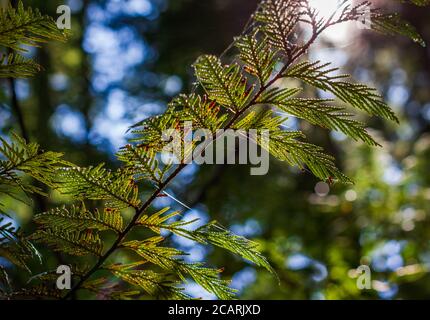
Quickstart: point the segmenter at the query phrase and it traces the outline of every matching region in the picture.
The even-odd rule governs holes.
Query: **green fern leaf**
[[[0,53],[0,78],[6,78],[10,77],[15,78],[25,78],[30,77],[40,71],[41,67],[31,59],[26,58],[20,55],[10,53],[12,54],[6,55],[7,54],[1,55]]]
[[[312,124],[320,126],[328,129],[340,131],[355,140],[360,140],[372,146],[380,146],[369,134],[362,123],[352,119],[353,114],[346,113],[344,109],[340,107],[332,106],[325,104],[332,102],[332,100],[293,98],[288,98],[299,90],[291,89],[282,89],[274,88],[258,100],[259,103],[274,106],[278,108],[282,111],[288,114],[307,121]]]
[[[260,252],[258,249],[259,245],[258,244],[243,237],[234,234],[221,226],[215,222],[203,226],[193,231],[182,230],[183,234],[188,235],[191,239],[204,244],[210,244],[227,250],[241,257],[250,261],[258,266],[263,267],[275,275],[275,272],[266,259]]]
[[[241,70],[239,66],[235,64],[228,66],[223,66],[217,56],[205,55],[198,58],[194,65],[195,72],[198,79],[210,98],[218,103],[234,112],[237,112],[246,105],[246,104],[252,97],[253,88],[248,88],[246,78],[242,76]]]
[[[0,177],[2,184],[7,184],[18,185],[23,189],[30,192],[42,192],[37,188],[35,188],[29,184],[25,184],[15,173],[15,171],[20,171],[49,186],[54,187],[55,183],[56,170],[60,164],[64,164],[61,153],[50,152],[42,151],[37,143],[28,143],[22,138],[15,134],[12,134],[12,141],[10,144],[4,139],[0,137],[0,156],[4,160],[0,159]]]
[[[388,105],[383,101],[380,95],[376,93],[376,89],[367,86],[362,84],[356,84],[341,80],[350,76],[346,75],[332,75],[332,72],[337,71],[337,68],[327,68],[330,64],[322,64],[318,61],[313,63],[307,62],[300,63],[289,68],[284,74],[284,76],[299,79],[314,87],[333,94],[344,102],[354,107],[365,111],[370,114],[380,116],[398,122],[398,118]]]
[[[131,132],[136,136],[130,141],[133,142],[139,143],[138,147],[142,147],[147,150],[152,149],[157,152],[162,151],[163,147],[169,142],[163,141],[164,134],[168,130],[177,128],[181,125],[176,114],[169,109],[168,108],[167,112],[157,116],[151,117],[137,123],[131,127]]]
[[[169,168],[165,169],[161,168],[159,162],[157,158],[157,153],[153,149],[142,146],[135,146],[128,144],[120,150],[117,154],[118,159],[124,163],[126,168],[133,172],[134,177],[136,181],[145,180],[150,180],[154,183],[159,184],[162,182],[165,173]]]
[[[171,275],[167,274],[159,273],[149,270],[139,270],[131,269],[136,265],[134,264],[128,265],[118,264],[107,267],[106,269],[110,270],[115,276],[130,284],[143,290],[150,296],[155,298],[170,299],[175,299],[186,300],[191,298],[183,292],[183,288],[179,287],[179,282],[171,279]]]
[[[16,229],[12,224],[12,222],[4,222],[4,218],[0,216],[0,256],[8,260],[13,264],[30,272],[28,265],[29,260],[35,258],[41,261],[41,257],[40,254],[30,241],[29,241],[22,235],[21,231]]]
[[[92,230],[105,231],[110,230],[120,234],[123,230],[123,219],[119,210],[107,208],[102,212],[97,209],[93,212],[88,211],[85,207],[72,206],[69,208],[65,207],[56,208],[44,213],[35,216],[34,221],[44,227],[57,228],[67,232],[74,231],[81,231]]]
[[[199,263],[186,263],[178,257],[185,255],[183,252],[173,248],[161,247],[157,245],[164,239],[161,237],[155,237],[142,241],[131,241],[123,243],[122,247],[132,250],[142,257],[146,260],[168,271],[175,271],[182,281],[186,280],[185,276],[188,275],[198,284],[209,292],[213,293],[221,299],[233,299],[235,291],[228,287],[228,282],[219,278],[220,270],[204,267]]]
[[[271,46],[267,38],[258,39],[259,30],[258,28],[251,34],[236,38],[235,43],[240,51],[239,57],[246,65],[244,70],[248,73],[257,77],[261,86],[265,85],[274,71],[275,66],[278,61],[276,58],[277,52],[276,50],[272,50]]]
[[[15,300],[20,300],[43,299],[47,299],[58,300],[62,298],[62,293],[60,290],[54,289],[44,285],[39,285],[29,288],[25,288],[18,291],[14,291],[4,296],[8,299]]]
[[[187,121],[192,121],[194,127],[208,129],[214,132],[219,129],[221,129],[223,124],[227,119],[227,115],[220,115],[219,113],[220,109],[216,102],[209,100],[206,96],[202,98],[200,95],[194,94],[186,95],[182,94],[173,100],[169,105],[170,108],[174,110],[178,116],[178,120],[182,122]]]
[[[285,54],[290,55],[296,46],[293,42],[293,36],[299,22],[306,12],[303,8],[306,5],[307,1],[263,0],[260,7],[255,17],[255,20],[263,25],[262,29],[268,37],[271,45],[283,51]]]
[[[382,13],[378,10],[372,10],[371,19],[371,27],[375,30],[384,34],[393,35],[401,35],[407,37],[420,44],[421,46],[426,47],[426,42],[420,35],[417,31],[415,27],[408,22],[403,20],[400,15],[395,13],[387,14]],[[419,5],[425,5],[429,4],[424,1]],[[418,4],[418,2],[415,3]]]
[[[137,224],[148,228],[160,235],[162,229],[170,231],[178,235],[203,244],[211,244],[221,248],[225,249],[269,270],[269,271],[274,272],[271,266],[258,250],[257,244],[243,237],[235,235],[219,225],[215,222],[205,225],[195,230],[190,230],[191,225],[199,219],[184,221],[181,220],[172,222],[168,221],[181,214],[177,211],[169,212],[171,208],[167,207],[149,216],[145,215],[139,218]]]
[[[63,41],[66,39],[65,35],[57,26],[55,22],[51,17],[41,14],[38,10],[34,10],[30,8],[25,8],[20,0],[16,9],[9,5],[7,8],[0,8],[0,46],[6,47],[18,51],[25,51],[22,46],[36,46],[40,43],[45,42],[48,40],[56,40]]]
[[[289,165],[298,167],[303,170],[307,168],[317,177],[323,180],[338,180],[344,183],[352,183],[352,181],[339,170],[334,163],[334,158],[324,153],[321,147],[308,143],[297,140],[305,137],[301,132],[295,132],[282,130],[270,131],[270,147],[268,151],[279,160],[286,161]]]
[[[38,243],[43,243],[51,247],[56,251],[63,252],[75,256],[82,256],[91,255],[100,257],[103,249],[103,244],[97,232],[91,231],[82,232],[76,231],[69,231],[58,229],[48,229],[44,230],[38,230],[28,238]]]
[[[65,167],[58,170],[57,175],[57,182],[58,190],[62,193],[73,197],[78,200],[88,199],[91,200],[106,200],[106,207],[121,209],[129,207],[138,208],[140,201],[138,197],[138,189],[132,176],[127,170],[120,170],[113,172],[105,168],[103,163],[95,167],[82,168],[78,167]]]

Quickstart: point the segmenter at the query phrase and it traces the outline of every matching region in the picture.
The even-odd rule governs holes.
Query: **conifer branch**
[[[182,164],[159,186],[147,200],[135,213],[132,219],[125,229],[118,236],[116,240],[110,248],[106,252],[97,262],[79,281],[64,297],[63,299],[67,299],[71,297],[76,291],[80,289],[87,279],[89,279],[95,272],[99,271],[103,264],[119,247],[123,241],[136,224],[141,215],[150,207],[153,202],[179,173],[187,166]]]
[[[323,23],[316,20],[315,12],[311,11],[306,1],[298,1],[298,7],[294,7],[294,11],[305,3],[306,11],[311,20],[312,34],[309,40],[303,45],[299,47],[290,45],[287,40],[296,23],[287,24],[287,28],[280,35],[269,32],[269,36],[275,37],[273,41],[282,41],[280,48],[286,52],[287,60],[282,68],[266,83],[268,75],[263,73],[263,68],[272,66],[271,61],[263,66],[256,65],[256,73],[260,80],[260,87],[254,94],[246,85],[246,80],[242,78],[239,67],[235,65],[228,67],[223,67],[217,58],[212,56],[203,56],[195,63],[196,74],[202,86],[215,101],[229,109],[233,114],[222,129],[226,130],[233,128],[238,120],[251,108],[259,103],[262,96],[278,81],[288,75],[287,70],[299,59],[306,54],[309,48],[321,34],[326,29],[338,23],[353,19],[356,17],[343,16],[337,20],[330,18]],[[131,230],[137,225],[141,216],[170,183],[188,164],[182,163],[168,177],[153,193],[141,207],[135,211],[133,218],[111,247],[98,261],[90,271],[86,274],[80,280],[64,298],[68,299],[78,290],[82,288],[83,284],[96,272],[102,268],[104,263],[115,251],[124,246],[123,241]],[[327,158],[329,162],[328,167],[316,165],[314,173],[321,177],[330,176],[334,173],[341,180],[347,181],[346,177],[339,173],[334,167],[328,173],[327,169],[331,166],[331,159]],[[256,50],[251,38],[245,38],[246,44],[251,50],[249,61],[256,62]],[[296,150],[302,153],[301,157],[312,157],[305,151],[312,152],[308,145],[302,144]],[[263,19],[257,13],[256,19],[264,22],[268,19],[270,24],[272,18],[266,15]],[[271,5],[282,2],[277,0],[265,0],[262,4]],[[278,19],[274,21],[280,27],[285,27],[284,23]],[[213,136],[213,140],[218,140],[219,136],[216,132]],[[279,140],[285,143],[285,136]],[[300,13],[297,22],[302,18]],[[373,141],[370,137],[366,137],[369,141]],[[290,4],[287,0],[285,3]],[[289,10],[292,8],[284,8]]]
[[[359,139],[371,145],[377,145],[361,123],[355,121],[339,107],[326,105],[327,100],[298,98],[299,88],[277,88],[278,81],[284,78],[296,78],[316,88],[333,93],[343,102],[368,113],[393,120],[397,119],[390,109],[371,88],[342,81],[345,76],[332,76],[326,64],[298,63],[322,32],[335,24],[360,19],[370,3],[366,1],[356,6],[347,5],[345,0],[329,18],[320,17],[307,0],[262,0],[245,31],[234,43],[240,52],[237,61],[225,66],[220,58],[210,55],[201,56],[193,66],[202,94],[196,93],[197,88],[189,95],[181,95],[172,101],[164,114],[144,120],[133,127],[133,133],[138,135],[131,144],[121,149],[117,156],[125,165],[117,171],[107,170],[103,164],[86,168],[81,168],[60,159],[62,155],[40,151],[38,145],[29,143],[16,136],[11,144],[5,141],[0,151],[7,159],[0,163],[0,184],[17,186],[30,193],[42,192],[38,188],[22,182],[15,171],[20,171],[69,196],[75,200],[82,201],[82,207],[59,208],[37,215],[35,220],[41,227],[28,238],[75,256],[91,255],[97,258],[96,263],[81,273],[78,281],[62,299],[73,298],[78,290],[85,289],[94,292],[105,290],[103,278],[89,280],[97,271],[107,270],[129,284],[152,296],[190,298],[175,286],[179,282],[174,277],[184,282],[188,276],[208,291],[224,299],[233,298],[234,290],[228,287],[228,282],[219,277],[220,270],[204,267],[202,263],[187,263],[181,258],[185,253],[174,248],[159,246],[163,239],[160,234],[163,229],[202,244],[209,244],[223,248],[273,272],[269,263],[259,252],[255,243],[235,235],[213,222],[195,230],[184,228],[195,221],[169,222],[177,213],[168,213],[168,208],[151,215],[147,212],[154,202],[189,163],[190,150],[181,151],[181,163],[175,168],[170,164],[161,167],[156,157],[167,143],[162,139],[165,131],[172,128],[185,132],[184,121],[193,121],[201,128],[210,128],[213,142],[224,133],[216,129],[251,129],[268,130],[271,135],[268,151],[281,160],[303,169],[307,167],[321,180],[351,182],[334,164],[334,158],[323,153],[321,148],[306,142],[302,132],[288,131],[281,129],[284,119],[270,109],[260,112],[251,109],[263,104],[301,118],[312,124],[334,130],[340,130],[354,139]],[[52,21],[39,25],[40,12],[24,9],[21,3],[17,10],[2,11],[0,20],[0,44],[19,51],[19,44],[34,44],[59,36],[52,29]],[[130,250],[145,260],[127,265],[104,265],[117,250]],[[377,25],[380,31],[391,33],[403,23],[374,9],[372,18],[379,19]],[[158,235],[143,240],[128,239],[131,229],[144,226]],[[137,183],[142,180],[155,184],[155,189],[144,202],[140,200]],[[311,36],[304,44],[295,38],[300,23],[311,27]],[[84,200],[101,200],[107,206],[103,212],[85,210]],[[6,66],[4,74],[16,72],[24,76],[30,74],[30,70],[22,69],[20,63],[31,63],[18,58],[18,64]],[[106,231],[114,232],[116,238],[106,251],[100,234]],[[120,210],[128,208],[134,211],[130,222],[124,227]],[[163,274],[137,268],[147,262],[164,269]],[[402,33],[420,42],[412,27],[404,27]],[[10,32],[9,25],[14,25],[16,31],[9,40],[2,39],[2,31]],[[49,297],[49,290],[37,288],[27,291]],[[127,291],[113,296],[127,298],[137,292]],[[254,140],[263,147],[261,138]],[[35,24],[27,27],[26,22]],[[278,71],[275,66],[280,63]]]

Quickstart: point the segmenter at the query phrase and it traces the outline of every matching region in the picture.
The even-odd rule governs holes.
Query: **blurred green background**
[[[232,278],[232,286],[238,289],[240,299],[419,299],[430,297],[430,51],[404,38],[384,36],[349,26],[325,35],[309,53],[311,59],[329,61],[354,75],[357,80],[376,86],[401,118],[400,125],[363,117],[384,147],[371,148],[347,139],[342,135],[311,127],[293,118],[287,120],[286,127],[303,129],[311,142],[320,145],[336,157],[339,167],[355,181],[354,185],[328,185],[315,179],[312,175],[272,160],[268,176],[250,176],[247,166],[189,166],[168,191],[193,210],[189,210],[168,198],[159,199],[155,206],[170,206],[183,210],[186,219],[199,217],[204,221],[215,219],[235,232],[257,241],[279,275],[280,283],[270,274],[228,254],[173,237],[169,241],[188,252],[190,261],[207,261],[212,265],[224,267],[224,276]],[[15,89],[22,116],[14,111],[9,81],[0,82],[0,134],[4,137],[12,130],[40,143],[44,149],[64,152],[67,159],[83,166],[106,162],[113,167],[118,166],[114,154],[126,141],[127,128],[141,119],[163,112],[167,102],[178,93],[189,90],[193,81],[191,65],[201,53],[221,54],[240,32],[257,4],[256,0],[26,0],[25,4],[56,17],[57,5],[66,4],[72,8],[72,32],[68,43],[53,43],[29,52],[45,69],[32,80],[16,80]],[[25,232],[33,230],[31,215],[56,205],[61,200],[54,195],[49,199],[36,199],[29,206],[6,198],[7,206]],[[430,44],[430,10],[381,0],[375,2],[398,11],[418,29],[426,41]],[[369,265],[372,272],[372,290],[358,290],[355,268],[364,264]],[[57,265],[65,258],[46,250],[44,266],[35,265],[37,272]],[[15,285],[25,286],[29,274],[15,270]],[[190,283],[186,291],[196,296],[211,297]],[[315,0],[321,10],[327,10],[335,0]]]

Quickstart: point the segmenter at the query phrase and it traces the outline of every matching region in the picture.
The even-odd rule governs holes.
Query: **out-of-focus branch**
[[[16,80],[10,76],[8,79],[10,89],[11,99],[10,103],[12,111],[16,117],[19,128],[22,136],[26,141],[30,141],[30,136],[26,126],[24,117],[18,97],[16,89]],[[40,195],[36,193],[34,200],[35,200],[36,208],[42,212],[47,211],[47,206],[44,198]],[[18,4],[18,0],[11,0],[10,3],[12,7],[16,8]],[[8,51],[11,52],[11,50]]]
[[[11,108],[16,118],[23,138],[28,141],[29,139],[29,135],[25,125],[23,114],[18,100],[15,84],[15,79],[11,78],[8,79],[10,89],[11,97]]]
[[[17,95],[16,88],[15,79],[11,77],[11,78],[8,79],[10,89],[11,99],[11,108],[17,120],[21,133],[22,137],[28,141],[29,139],[29,135],[26,128],[22,111],[20,107]],[[11,0],[10,2],[12,7],[16,8],[17,6],[17,0]],[[9,50],[9,53],[11,53],[11,50]]]

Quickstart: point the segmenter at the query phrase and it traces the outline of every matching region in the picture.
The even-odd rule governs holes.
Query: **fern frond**
[[[29,259],[35,258],[41,261],[41,257],[40,254],[30,241],[27,240],[23,235],[20,230],[16,229],[12,224],[12,222],[4,222],[4,218],[0,216],[0,256],[8,260],[13,264],[28,271],[29,271],[28,264]]]
[[[207,93],[209,98],[215,101],[221,105],[234,112],[237,112],[245,106],[252,96],[253,87],[248,88],[246,79],[242,74],[239,65],[235,64],[228,66],[223,66],[220,60],[215,56],[209,55],[205,55],[198,58],[198,60],[193,64],[198,81],[199,81]]]
[[[48,40],[54,40],[65,41],[65,35],[57,26],[55,22],[51,17],[41,14],[38,10],[34,10],[31,8],[25,8],[22,2],[20,0],[16,9],[10,5],[6,8],[0,8],[0,46],[6,47],[18,51],[25,51],[22,46],[36,46],[40,43],[45,42]]]
[[[66,163],[61,159],[63,154],[40,150],[39,144],[33,143],[28,143],[22,138],[15,134],[12,134],[12,142],[9,143],[4,139],[0,137],[0,177],[2,184],[18,185],[27,191],[41,193],[40,190],[22,182],[20,178],[15,173],[16,171],[20,171],[45,184],[48,186],[54,187],[55,185],[54,181],[58,165]]]
[[[324,153],[322,148],[318,146],[298,140],[304,138],[304,135],[300,132],[280,130],[270,132],[270,147],[267,151],[281,161],[285,161],[292,166],[297,166],[301,169],[306,169],[306,166],[317,177],[323,180],[338,180],[344,183],[352,183],[352,181],[339,170],[334,163],[334,158]]]
[[[322,64],[318,61],[313,63],[307,62],[303,62],[290,67],[284,74],[284,76],[298,79],[314,87],[333,94],[342,101],[354,107],[365,111],[370,114],[380,116],[398,122],[398,119],[390,107],[383,101],[381,96],[377,93],[375,89],[362,84],[358,84],[347,82],[342,80],[349,77],[348,75],[333,75],[331,74],[339,69],[335,68],[327,68],[331,63]]]
[[[254,242],[249,240],[244,237],[236,235],[221,226],[214,221],[193,231],[179,230],[182,235],[186,236],[195,241],[205,244],[211,244],[217,247],[225,249],[241,257],[250,261],[258,266],[263,267],[275,275],[275,272],[265,257],[260,252],[258,249],[259,245]]]
[[[168,271],[173,271],[179,276],[182,281],[186,281],[186,275],[190,276],[194,281],[208,291],[214,294],[221,299],[233,299],[235,291],[228,287],[229,282],[221,279],[219,277],[220,270],[204,267],[199,263],[187,263],[179,258],[185,254],[183,252],[173,248],[161,247],[157,245],[164,239],[161,237],[155,237],[141,241],[131,241],[123,243],[122,247],[132,250],[142,257],[146,260]]]
[[[255,21],[262,23],[262,29],[269,39],[271,45],[281,50],[289,56],[296,46],[292,40],[295,31],[299,22],[306,13],[303,9],[306,5],[307,1],[297,0],[264,0],[261,5],[255,17]]]
[[[38,243],[43,243],[51,247],[56,251],[63,252],[75,256],[82,256],[91,255],[99,257],[101,256],[103,248],[103,244],[98,233],[89,230],[84,232],[76,231],[69,231],[53,228],[54,229],[38,230],[29,237],[30,240],[33,240]]]
[[[422,47],[426,47],[426,42],[417,31],[415,27],[410,23],[402,19],[399,14],[395,13],[391,13],[387,14],[383,13],[378,9],[373,9],[371,16],[371,25],[372,29],[387,35],[401,35],[407,37],[411,39],[415,42],[420,44]],[[420,3],[416,2],[414,4],[419,4],[423,6],[429,4],[424,1]]]
[[[42,68],[38,64],[31,59],[26,58],[18,54],[11,53],[8,55],[5,54],[1,55],[0,53],[0,78],[6,78],[10,77],[15,78],[25,78],[30,77],[37,73]]]
[[[281,103],[286,101],[290,98],[296,95],[303,90],[299,88],[284,88],[272,87],[267,90],[261,95],[258,98],[256,102],[258,103],[265,104],[274,104]]]
[[[56,228],[67,232],[74,231],[81,231],[92,230],[105,231],[110,230],[120,234],[123,230],[123,219],[119,210],[107,208],[100,212],[97,208],[93,213],[89,211],[84,207],[72,206],[69,208],[65,207],[56,208],[44,213],[39,214],[35,216],[34,221],[45,228]]]
[[[145,259],[145,260],[163,268],[163,269],[170,270],[176,269],[177,265],[181,263],[174,257],[179,257],[184,255],[184,252],[178,250],[174,248],[171,248],[158,246],[161,241],[165,240],[161,237],[154,237],[141,241],[131,241],[123,243],[122,247],[132,250],[138,254]]]
[[[183,163],[166,178],[171,165],[161,166],[159,160],[160,153],[169,142],[162,137],[170,128],[185,133],[184,121],[191,121],[200,128],[207,128],[213,132],[222,128],[269,130],[271,134],[268,147],[263,144],[261,136],[257,142],[279,159],[304,170],[308,168],[320,179],[331,181],[335,179],[349,183],[349,179],[336,168],[333,158],[323,153],[322,148],[302,141],[303,133],[281,130],[285,118],[276,115],[273,109],[260,106],[267,105],[325,128],[341,131],[354,139],[377,145],[361,123],[353,120],[351,114],[345,113],[343,108],[327,105],[328,100],[296,98],[299,89],[274,88],[275,82],[283,78],[295,78],[318,89],[331,93],[348,105],[397,122],[395,114],[383,101],[373,88],[345,81],[346,75],[337,76],[328,64],[304,62],[297,64],[323,30],[337,23],[361,19],[371,5],[367,0],[355,6],[344,0],[330,18],[319,17],[307,0],[263,0],[246,34],[235,40],[239,53],[230,65],[224,65],[218,57],[207,55],[198,58],[194,66],[197,79],[206,94],[181,95],[172,101],[163,115],[148,118],[132,127],[134,145],[128,145],[118,153],[118,157],[126,165],[117,171],[107,170],[103,164],[95,167],[80,168],[61,160],[61,154],[42,152],[37,144],[29,144],[16,136],[11,144],[1,139],[0,156],[0,185],[4,193],[15,197],[17,188],[30,193],[43,192],[25,181],[25,174],[77,200],[103,200],[107,209],[103,211],[89,211],[84,207],[57,208],[36,216],[35,221],[42,227],[26,240],[7,224],[0,224],[0,254],[18,265],[25,266],[26,249],[31,251],[31,240],[46,244],[54,250],[77,256],[91,255],[98,258],[96,264],[84,271],[76,285],[64,298],[69,298],[81,288],[110,297],[127,298],[134,295],[188,299],[180,285],[190,279],[222,300],[233,298],[235,291],[220,276],[221,270],[207,267],[201,263],[189,263],[184,258],[186,253],[175,248],[162,246],[162,229],[202,244],[220,247],[273,272],[271,266],[259,251],[256,243],[234,234],[213,222],[196,229],[190,228],[193,222],[173,219],[180,213],[164,209],[152,215],[145,214],[153,202],[173,179],[187,164]],[[49,39],[62,39],[63,35],[54,25],[52,20],[31,9],[25,9],[20,1],[17,9],[8,8],[0,11],[0,44],[12,50],[22,51],[22,45],[35,45]],[[398,33],[406,35],[418,42],[424,43],[413,28],[396,17],[371,10],[375,29],[388,33]],[[20,56],[11,55],[0,58],[0,76],[28,76],[34,74],[37,65]],[[105,263],[117,249],[126,249],[141,257],[138,262],[127,265],[118,264],[105,267]],[[111,283],[107,277],[91,279],[95,271],[108,271],[126,283],[127,291],[115,293],[119,285]],[[156,189],[144,204],[140,201],[137,183],[143,180],[156,184]],[[158,235],[142,241],[129,239],[130,233],[137,226],[146,227]],[[112,245],[104,254],[100,233],[109,229],[117,233]],[[20,294],[53,297],[57,294],[43,287],[36,287]],[[298,38],[299,24],[311,27],[311,35],[303,44]],[[134,209],[134,215],[125,228],[120,211],[126,208]],[[284,60],[279,72],[275,73],[277,58]],[[419,5],[427,4],[429,0],[408,0]],[[7,282],[4,270],[0,268],[0,281]],[[52,274],[46,274],[36,279],[51,278]]]
[[[286,117],[276,116],[272,110],[268,109],[260,111],[252,111],[250,112],[236,123],[233,128],[237,130],[243,130],[247,131],[253,129],[259,131],[263,130],[267,130],[271,131],[274,130],[278,130],[283,124],[286,120]]]
[[[140,201],[138,195],[138,188],[133,179],[133,176],[126,170],[118,170],[114,172],[105,168],[103,163],[95,167],[82,168],[78,167],[66,167],[62,168],[57,171],[57,182],[58,190],[65,195],[69,195],[78,200],[82,200],[86,199],[93,200],[102,200],[106,201],[106,206],[112,208],[121,209],[129,207],[138,208]]]
[[[131,127],[131,132],[136,136],[130,141],[133,142],[139,143],[138,147],[142,147],[147,150],[152,149],[156,152],[161,151],[168,142],[163,141],[163,136],[167,130],[177,128],[180,126],[180,122],[178,118],[176,113],[172,112],[168,108],[167,112],[157,116],[151,117],[137,123]]]
[[[257,265],[265,268],[271,272],[274,271],[268,262],[261,254],[258,250],[258,244],[240,236],[235,235],[215,222],[210,223],[195,230],[190,230],[190,226],[198,220],[185,221],[181,220],[172,222],[168,221],[181,214],[177,211],[169,212],[171,208],[167,207],[149,216],[145,215],[139,218],[136,224],[146,227],[160,235],[161,229],[170,231],[178,235],[203,244],[210,244],[225,249],[250,261]]]
[[[4,296],[8,299],[15,300],[22,300],[43,299],[48,299],[57,300],[61,299],[62,295],[61,290],[53,289],[44,285],[37,285],[37,286],[29,288],[22,289],[18,291],[14,291]]]
[[[290,166],[297,166],[303,170],[309,169],[314,175],[323,180],[336,180],[346,183],[353,182],[337,168],[334,162],[334,158],[324,153],[321,147],[299,140],[306,138],[302,132],[284,130],[280,129],[285,121],[286,117],[274,116],[272,111],[267,110],[259,113],[251,112],[235,124],[234,129],[255,129],[259,131],[268,130],[270,135],[268,140],[269,144],[262,144],[262,139],[260,134],[256,142],[272,155],[279,160],[287,162]]]
[[[344,109],[340,107],[326,105],[333,100],[318,99],[288,98],[297,91],[293,89],[282,89],[274,88],[270,93],[263,96],[258,101],[259,103],[273,106],[288,114],[307,121],[312,124],[320,126],[328,129],[340,131],[355,140],[360,140],[372,146],[380,146],[369,134],[365,128],[364,124],[352,119],[353,114],[346,113]]]
[[[275,66],[278,61],[276,58],[277,54],[277,51],[272,49],[268,39],[266,37],[262,39],[258,39],[259,30],[258,28],[251,34],[243,36],[239,38],[236,38],[235,43],[240,52],[239,57],[245,64],[245,72],[257,77],[261,86],[265,85],[274,71]]]
[[[151,148],[148,148],[144,146],[135,146],[128,144],[120,150],[117,154],[117,158],[125,164],[125,167],[131,171],[137,181],[144,180],[150,180],[156,184],[160,184],[163,180],[164,174],[169,168],[161,168],[159,161],[157,158],[158,154]]]
[[[191,298],[183,292],[183,288],[179,288],[180,282],[173,280],[171,274],[157,273],[150,270],[137,270],[133,269],[135,264],[128,265],[120,264],[115,265],[109,266],[106,269],[110,270],[115,276],[128,283],[131,285],[139,288],[146,292],[151,297],[166,299],[174,299],[187,300]]]
[[[214,132],[218,129],[221,129],[223,124],[227,118],[227,114],[220,115],[220,109],[216,102],[209,100],[205,95],[202,99],[201,95],[193,94],[187,95],[181,94],[172,101],[168,106],[175,111],[178,117],[181,122],[188,121],[192,121],[194,126],[198,128],[208,129]]]
[[[189,222],[180,221],[170,222],[170,220],[175,217],[180,215],[180,211],[175,211],[168,213],[170,211],[170,207],[166,207],[151,215],[143,215],[137,220],[136,224],[150,229],[157,234],[160,234],[162,229],[173,231],[178,230],[183,227],[187,225],[192,224],[198,220],[187,221]]]

